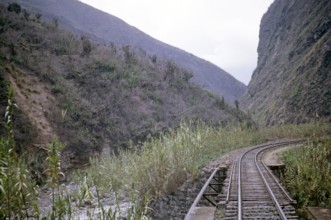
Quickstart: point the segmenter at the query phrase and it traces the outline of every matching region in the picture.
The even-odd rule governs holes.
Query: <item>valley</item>
[[[283,140],[298,139],[305,140],[303,148],[285,151],[281,156],[287,168],[283,182],[302,208],[297,211],[303,217],[307,206],[331,207],[330,178],[330,138],[331,134],[330,107],[330,41],[331,1],[275,0],[261,20],[258,64],[247,87],[220,68],[202,59],[154,39],[116,17],[94,9],[76,0],[20,0],[16,1],[0,0],[0,115],[6,116],[0,122],[0,218],[101,219],[183,219],[193,200],[213,168],[220,166],[230,166],[234,159],[246,147]]]

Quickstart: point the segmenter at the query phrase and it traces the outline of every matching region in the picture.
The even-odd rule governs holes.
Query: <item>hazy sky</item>
[[[115,16],[155,38],[164,42],[182,49],[217,65],[231,74],[236,78],[246,84],[250,81],[251,75],[257,64],[257,52],[259,26],[262,16],[267,10],[273,0],[81,0],[81,1]]]

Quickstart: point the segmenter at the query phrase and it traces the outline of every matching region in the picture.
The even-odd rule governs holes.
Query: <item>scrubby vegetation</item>
[[[121,152],[119,156],[108,156],[96,159],[91,159],[91,167],[84,172],[89,181],[97,184],[97,186],[105,192],[112,190],[119,192],[133,193],[131,186],[134,185],[134,192],[139,192],[140,197],[144,198],[148,195],[148,201],[156,199],[161,196],[172,192],[190,176],[194,178],[199,172],[199,168],[221,155],[232,150],[245,146],[254,145],[268,141],[286,138],[296,139],[297,138],[307,138],[313,136],[323,136],[330,133],[330,124],[318,123],[298,125],[287,125],[267,128],[261,130],[241,128],[212,128],[204,124],[200,124],[192,127],[186,124],[182,124],[179,128],[161,136],[160,138],[154,138],[144,143],[141,149]],[[83,174],[80,178],[86,177]],[[83,180],[78,178],[79,181]]]
[[[307,142],[304,147],[287,151],[284,155],[284,157],[286,164],[286,170],[284,178],[286,186],[289,188],[291,194],[297,201],[300,207],[311,206],[331,207],[331,139],[329,138],[317,138]]]
[[[285,138],[315,138],[330,135],[330,123],[316,123],[297,125],[287,125],[258,129],[247,114],[240,110],[239,101],[235,102],[236,108],[226,104],[224,100],[190,83],[191,73],[180,68],[170,61],[165,61],[130,46],[100,45],[95,41],[85,36],[79,36],[60,30],[58,20],[48,23],[40,20],[41,15],[32,16],[27,12],[21,13],[17,6],[10,9],[0,5],[0,115],[6,115],[6,121],[0,123],[0,219],[13,218],[44,217],[53,219],[66,217],[72,220],[83,204],[91,204],[96,196],[98,213],[89,212],[85,214],[90,218],[114,219],[120,211],[119,204],[122,200],[129,200],[130,206],[126,213],[127,219],[138,219],[147,218],[149,202],[172,192],[189,177],[198,177],[199,169],[218,156],[237,148]],[[292,166],[288,170],[290,188],[299,187],[300,192],[293,191],[302,205],[312,204],[330,205],[330,194],[326,179],[315,175],[311,169],[316,162],[321,170],[330,176],[329,158],[327,148],[330,144],[330,139],[309,142],[306,148],[295,157],[290,152],[286,158]],[[68,164],[79,164],[89,162],[90,166],[84,170],[80,170],[69,177],[64,178],[63,167],[68,168]],[[37,200],[39,193],[43,192],[40,188],[50,192],[51,198],[49,210],[42,210]],[[59,183],[66,180],[75,182],[76,189],[69,191]],[[114,207],[106,207],[103,202],[106,195],[115,197]],[[310,162],[308,167],[296,164],[297,156],[302,162],[304,156],[309,156]],[[307,189],[296,180],[315,180]],[[94,154],[108,149],[108,153],[101,156]],[[316,185],[320,183],[324,184],[318,194]],[[316,193],[317,197],[312,199],[311,193]],[[15,109],[16,100],[20,108]],[[17,93],[14,97],[14,87]]]
[[[182,123],[179,127],[158,137],[154,137],[142,144],[141,148],[137,148],[132,145],[130,150],[121,151],[118,155],[91,158],[91,166],[86,170],[78,172],[70,178],[78,186],[75,191],[71,193],[60,187],[59,183],[62,176],[60,154],[63,145],[54,138],[48,147],[48,154],[44,171],[47,179],[47,186],[51,191],[52,199],[51,206],[45,216],[52,218],[73,218],[78,209],[86,200],[92,202],[94,191],[98,199],[99,217],[105,219],[114,219],[119,210],[118,206],[105,208],[101,199],[108,194],[115,193],[116,200],[119,204],[123,198],[129,198],[131,206],[127,214],[130,219],[139,219],[147,215],[149,202],[173,191],[178,187],[189,177],[196,177],[199,172],[199,168],[205,165],[210,161],[231,150],[241,147],[284,138],[304,138],[330,135],[330,124],[319,123],[300,125],[287,125],[262,129],[249,129],[245,126],[241,127],[214,128],[202,123],[194,123],[188,124]],[[39,190],[38,186],[32,178],[28,166],[23,157],[16,154],[14,138],[12,130],[13,112],[15,104],[13,100],[13,90],[11,86],[8,91],[8,101],[6,111],[7,139],[1,139],[1,192],[0,196],[1,204],[1,216],[5,218],[15,216],[19,218],[30,216],[42,216],[37,199]],[[91,219],[96,217],[92,210],[89,215]],[[317,163],[322,164],[325,158],[321,158]],[[319,155],[314,150],[313,155]],[[323,142],[325,147],[328,142]]]
[[[145,142],[138,148],[132,145],[131,149],[120,151],[118,155],[91,158],[91,166],[85,170],[77,172],[69,178],[76,183],[77,187],[72,193],[59,185],[62,176],[60,154],[63,145],[54,139],[48,147],[48,156],[46,161],[47,187],[51,190],[52,200],[45,215],[41,211],[37,200],[38,186],[31,177],[31,171],[27,170],[28,165],[23,158],[15,154],[14,139],[12,131],[13,108],[14,104],[12,100],[13,92],[12,87],[9,91],[8,106],[6,114],[8,134],[6,139],[1,139],[1,176],[0,183],[1,217],[9,217],[15,216],[19,218],[35,216],[47,216],[51,218],[74,218],[83,203],[92,203],[93,198],[97,196],[97,207],[100,212],[94,213],[95,208],[86,214],[89,218],[114,219],[120,211],[118,204],[124,199],[129,199],[131,208],[127,212],[128,219],[138,219],[147,218],[149,202],[172,192],[178,187],[189,177],[196,177],[201,167],[217,157],[231,150],[241,147],[284,138],[304,138],[330,135],[330,124],[319,123],[300,125],[287,125],[276,127],[272,127],[260,130],[244,127],[213,128],[203,123],[181,124],[178,128],[164,134],[157,138],[155,137]],[[102,198],[112,194],[115,198],[115,203],[113,207],[105,207]]]
[[[51,22],[46,22],[33,16],[8,11],[7,7],[0,5],[0,73],[6,83],[11,82],[17,92],[16,100],[21,107],[22,115],[18,114],[14,126],[14,133],[23,128],[18,122],[24,120],[30,122],[31,126],[25,128],[14,138],[22,138],[17,142],[20,148],[25,148],[25,143],[38,143],[38,149],[33,144],[28,145],[30,152],[45,148],[55,133],[66,146],[64,156],[68,158],[63,163],[68,169],[75,165],[87,164],[90,156],[105,150],[109,152],[114,152],[128,147],[131,141],[136,144],[140,143],[169,129],[178,126],[181,121],[203,121],[211,126],[223,126],[227,125],[245,123],[249,126],[253,126],[252,120],[244,112],[229,105],[216,96],[191,83],[192,74],[176,65],[172,61],[164,60],[128,45],[116,45],[112,43],[102,43],[86,36],[70,33],[61,29],[61,24],[55,19]],[[4,111],[5,105],[0,105],[0,113]],[[64,119],[61,112],[66,113]]]
[[[202,121],[208,128],[241,124],[245,127],[255,127],[249,117],[242,110],[233,108],[222,99],[189,82],[193,74],[178,67],[171,61],[163,60],[147,54],[139,49],[128,46],[115,45],[111,43],[102,45],[89,37],[72,34],[61,29],[61,24],[55,19],[50,23],[43,21],[40,13],[33,16],[23,9],[19,11],[0,5],[0,98],[0,114],[4,115],[6,111],[9,84],[17,93],[9,99],[17,102],[19,108],[15,110],[15,115],[12,119],[11,128],[6,128],[6,122],[0,124],[1,155],[6,155],[10,151],[15,156],[4,157],[1,166],[1,217],[10,217],[16,215],[18,219],[30,216],[46,216],[52,218],[61,218],[65,215],[70,217],[87,200],[91,197],[91,192],[104,193],[106,189],[92,179],[85,176],[77,182],[78,188],[73,194],[60,187],[63,169],[72,168],[72,165],[80,165],[88,163],[89,158],[103,150],[109,153],[114,152],[122,157],[133,156],[141,151],[133,148],[141,148],[146,138],[154,142],[159,134],[178,127],[181,122]],[[142,192],[140,183],[131,182],[128,193],[132,206],[128,213],[131,219],[144,216],[147,210],[145,205],[151,197],[149,193]],[[42,186],[49,190],[52,199],[49,210],[42,212],[36,198],[38,193],[43,192],[36,186]],[[102,202],[98,200],[98,208],[102,209],[102,216],[113,217],[119,209],[104,209]],[[154,195],[169,192],[166,185],[164,189],[158,190],[154,187]],[[18,172],[24,177],[19,184],[12,177],[19,175],[11,172]],[[120,196],[124,188],[118,186],[118,192]],[[12,137],[8,135],[4,130],[11,130]],[[15,186],[22,186],[19,192]],[[25,191],[35,193],[25,195]],[[15,145],[7,142],[11,139]],[[114,183],[110,191],[116,188]],[[145,194],[144,201],[139,200]],[[21,172],[19,166],[25,167]],[[94,191],[92,186],[98,186]],[[7,161],[20,161],[14,163]],[[53,136],[59,137],[52,140]]]

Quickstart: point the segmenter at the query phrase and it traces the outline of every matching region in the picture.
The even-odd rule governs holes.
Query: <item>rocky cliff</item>
[[[258,64],[247,90],[241,102],[259,122],[265,125],[281,124],[286,123],[300,123],[322,118],[330,120],[331,116],[331,28],[331,1],[327,0],[275,0],[263,17],[260,26],[258,53]]]

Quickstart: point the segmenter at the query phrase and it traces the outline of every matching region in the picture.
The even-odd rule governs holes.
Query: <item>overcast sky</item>
[[[225,70],[247,85],[257,64],[257,51],[259,26],[262,16],[267,10],[273,0],[81,0],[81,1],[115,16],[155,38],[171,45],[175,46],[213,63]]]

